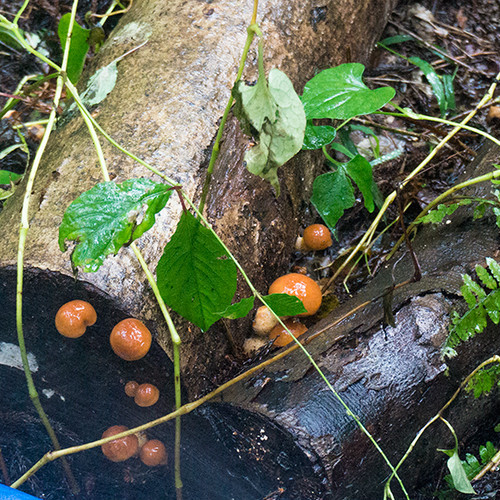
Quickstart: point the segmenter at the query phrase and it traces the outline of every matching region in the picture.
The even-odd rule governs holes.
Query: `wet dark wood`
[[[422,280],[395,291],[393,305],[397,327],[383,327],[383,307],[379,299],[335,326],[329,326],[359,304],[381,295],[395,276],[395,284],[413,277],[413,264],[407,254],[398,263],[398,255],[359,294],[310,330],[310,335],[322,330],[322,334],[306,346],[338,393],[372,434],[395,465],[400,459],[419,429],[447,402],[464,378],[480,363],[499,351],[498,327],[491,326],[471,342],[458,348],[458,356],[449,362],[449,376],[445,374],[446,366],[440,356],[453,309],[465,310],[460,296],[461,274],[473,272],[476,264],[485,265],[485,257],[498,257],[499,247],[498,229],[492,216],[474,222],[471,209],[462,208],[449,218],[452,222],[422,229],[414,241],[414,248],[423,272]],[[286,428],[305,449],[318,454],[329,476],[332,499],[370,499],[382,497],[383,483],[390,472],[381,457],[317,374],[299,350],[226,392],[221,399],[267,416]],[[453,448],[453,439],[444,424],[434,424],[400,472],[404,483],[411,492],[428,483],[434,471],[439,471],[445,460],[436,448]],[[500,404],[495,396],[476,400],[470,395],[463,394],[445,415],[455,428],[461,441],[465,442],[491,422],[496,422]],[[500,148],[487,145],[469,170],[469,175],[475,176],[492,170],[492,164],[500,162]],[[489,182],[470,191],[476,196],[487,195],[492,188]],[[395,481],[392,489],[402,498]]]
[[[100,125],[125,147],[180,183],[187,194],[195,200],[199,197],[212,144],[235,77],[253,7],[253,1],[222,0],[214,3],[191,0],[137,0],[128,14],[124,16],[87,71],[87,76],[134,47],[147,43],[119,63],[117,85],[95,111]],[[249,140],[241,135],[236,121],[230,120],[215,173],[207,213],[226,242],[241,260],[250,276],[263,292],[274,276],[287,267],[301,215],[307,206],[312,179],[321,162],[319,157],[302,155],[281,170],[282,194],[277,200],[266,183],[246,173],[241,159]],[[276,2],[260,1],[258,18],[265,36],[266,68],[279,67],[288,74],[299,92],[317,70],[351,60],[366,62],[394,4],[395,0],[371,0],[364,2],[349,0],[327,0],[319,6],[313,0]],[[26,249],[26,273],[36,279],[37,271],[72,276],[68,252],[62,254],[57,245],[58,227],[70,201],[103,179],[85,125],[75,114],[69,113],[61,119],[50,141],[35,184],[30,209],[30,227]],[[149,322],[160,345],[170,354],[169,334],[143,274],[130,249],[124,249],[115,257],[109,258],[97,273],[79,275],[79,281],[93,286],[94,293],[108,295],[117,309]],[[223,323],[214,326],[206,335],[175,317],[183,341],[181,359],[184,378],[191,396],[205,389],[213,374],[219,370],[232,350]],[[153,271],[166,243],[175,229],[182,208],[175,196],[158,216],[156,226],[137,242]],[[7,229],[0,240],[1,267],[5,273],[13,272],[17,253],[17,238],[24,183],[0,212],[0,226]],[[111,176],[118,182],[134,177],[156,177],[102,141]],[[241,346],[248,333],[248,321],[226,324],[237,346]],[[245,78],[255,79],[255,53],[252,49]],[[55,307],[52,296],[40,285],[40,301]],[[67,300],[78,298],[68,290]]]

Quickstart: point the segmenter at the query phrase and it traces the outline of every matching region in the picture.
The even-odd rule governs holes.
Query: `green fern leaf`
[[[500,265],[493,259],[487,258],[487,268],[478,265],[475,269],[478,277],[479,282],[474,281],[470,276],[466,274],[462,276],[464,283],[460,290],[468,306],[469,310],[462,316],[455,312],[452,315],[451,320],[450,333],[445,345],[445,352],[449,352],[462,342],[474,337],[477,333],[481,333],[486,328],[488,316],[494,324],[500,323]]]

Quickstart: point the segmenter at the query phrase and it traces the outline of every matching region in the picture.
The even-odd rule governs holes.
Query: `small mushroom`
[[[85,333],[87,326],[91,326],[95,323],[97,318],[96,311],[90,303],[82,300],[73,300],[63,305],[56,314],[55,321],[55,325],[58,332],[62,335],[69,338],[77,338],[81,336]]]
[[[290,273],[275,280],[271,285],[269,289],[269,294],[278,293],[282,293],[294,296],[298,298],[303,302],[306,312],[300,314],[297,316],[310,316],[315,314],[318,310],[321,304],[322,298],[321,290],[318,284],[313,280],[307,276],[296,273]]]
[[[262,336],[266,336],[278,322],[277,318],[275,316],[267,306],[262,306],[257,309],[253,323],[253,329],[256,334]]]
[[[144,357],[150,349],[152,338],[151,334],[147,327],[140,321],[134,318],[128,318],[118,323],[113,329],[110,336],[110,343],[113,350],[118,356],[125,360],[130,361],[138,360]]]
[[[139,384],[135,381],[130,381],[125,384],[124,390],[127,396],[132,397],[134,397],[136,393],[139,386]]]
[[[293,338],[281,324],[277,324],[269,334],[269,337],[272,341],[274,338],[274,345],[280,347],[286,346],[293,341]],[[291,318],[283,322],[286,326],[294,336],[296,338],[298,337],[307,331],[307,327],[299,321],[295,319]]]
[[[140,453],[140,458],[143,463],[148,466],[152,467],[160,465],[163,465],[167,463],[167,453],[164,445],[160,440],[153,439],[146,442],[142,447]]]
[[[134,398],[135,403],[139,406],[144,407],[152,406],[158,401],[159,397],[159,391],[157,387],[152,384],[145,383],[138,386],[135,393]]]
[[[296,244],[296,249],[303,252],[314,250],[324,250],[332,245],[332,240],[330,230],[325,225],[319,224],[313,224],[305,228],[303,235],[303,237],[298,237]]]
[[[136,435],[132,435],[114,440],[101,446],[103,454],[110,460],[114,462],[120,462],[128,459],[137,454],[139,446],[139,441]],[[126,431],[129,429],[125,426],[121,425],[116,425],[107,429],[102,435],[103,439]]]

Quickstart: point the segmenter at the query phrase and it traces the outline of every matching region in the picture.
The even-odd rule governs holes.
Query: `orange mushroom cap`
[[[55,325],[58,332],[62,335],[69,338],[77,338],[81,336],[85,333],[87,326],[91,326],[95,323],[97,318],[96,311],[90,303],[82,300],[73,300],[63,305],[56,314],[55,321]]]
[[[275,280],[271,285],[269,289],[269,294],[278,293],[283,293],[297,297],[302,301],[307,312],[299,314],[298,316],[310,316],[316,313],[321,305],[322,297],[321,290],[318,284],[313,280],[307,276],[296,273],[290,273]]]
[[[119,462],[124,461],[136,454],[139,447],[138,439],[136,435],[131,435],[110,442],[102,445],[101,448],[104,455],[110,460],[114,462]],[[121,425],[117,425],[109,428],[101,435],[103,439],[126,431],[129,429],[125,426]]]
[[[293,341],[292,337],[281,324],[277,324],[270,333],[268,337],[272,340],[274,339],[274,345],[280,347],[286,346]],[[283,322],[286,326],[296,338],[305,333],[308,329],[307,327],[298,321],[291,318]]]
[[[146,442],[142,447],[140,453],[140,458],[142,462],[146,465],[151,467],[166,464],[167,462],[167,453],[164,444],[158,440],[154,439]]]
[[[139,384],[135,381],[130,381],[126,383],[124,388],[126,395],[130,397],[134,397],[136,393],[139,386]]]
[[[140,359],[146,355],[150,348],[152,340],[151,334],[147,327],[139,320],[132,318],[128,318],[118,323],[113,329],[110,336],[110,343],[113,350],[118,356],[127,361],[132,361]]]
[[[139,385],[135,393],[134,400],[137,405],[142,407],[146,407],[154,405],[158,401],[159,397],[159,391],[157,387],[152,384],[145,383],[140,385]]]
[[[314,224],[305,228],[303,235],[303,240],[306,246],[312,250],[324,250],[332,245],[332,240],[330,231],[325,225],[319,224]]]

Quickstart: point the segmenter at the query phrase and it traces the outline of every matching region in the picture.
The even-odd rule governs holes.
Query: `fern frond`
[[[487,268],[478,265],[475,269],[478,277],[478,281],[474,281],[470,276],[466,274],[462,276],[464,283],[460,290],[469,308],[469,309],[462,317],[456,312],[453,313],[449,336],[445,344],[445,348],[448,352],[462,342],[467,340],[484,330],[487,324],[488,316],[492,322],[496,324],[500,323],[500,265],[492,258],[486,258]]]
[[[492,390],[494,386],[500,384],[500,364],[496,363],[479,371],[471,378],[466,387],[466,391],[473,391],[475,399],[484,394],[488,394]]]

